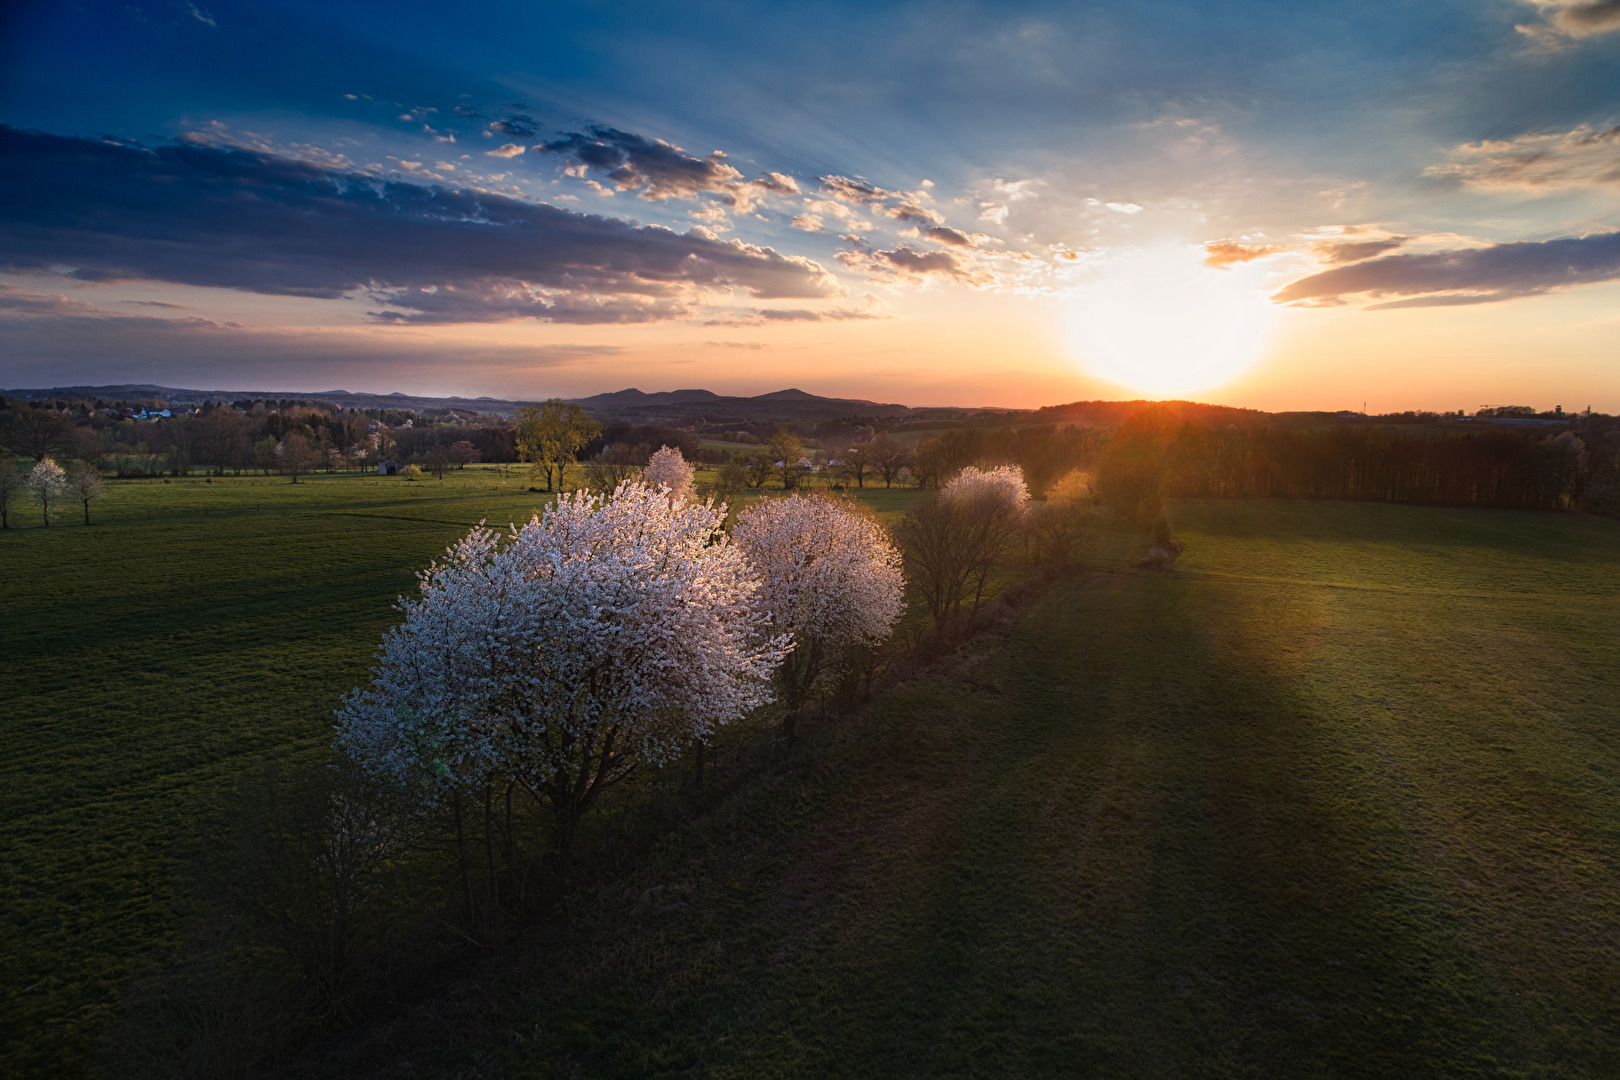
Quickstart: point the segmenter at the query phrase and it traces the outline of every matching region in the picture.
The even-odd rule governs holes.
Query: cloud
[[[724,153],[716,151],[700,159],[662,140],[597,126],[584,133],[573,133],[534,148],[569,158],[579,176],[594,171],[604,176],[617,190],[638,192],[643,198],[653,201],[710,195],[740,211],[749,211],[762,194],[798,194],[798,182],[782,173],[767,172],[759,180],[745,181],[741,172],[726,162]]]
[[[1620,29],[1620,0],[1528,0],[1544,14],[1544,23],[1517,25],[1517,31],[1544,45],[1556,44],[1558,38],[1577,39],[1610,32]]]
[[[510,143],[507,143],[496,149],[485,152],[486,156],[502,158],[511,158],[519,156],[525,153],[525,147]]]
[[[59,136],[0,127],[0,266],[19,271],[59,271],[84,281],[156,280],[289,296],[335,298],[363,291],[407,312],[379,318],[447,322],[535,317],[571,321],[627,322],[635,306],[648,318],[677,317],[708,292],[740,289],[760,299],[826,298],[843,290],[817,262],[765,248],[579,213],[480,191],[378,178],[255,152],[188,143],[155,146]]]
[[[1230,240],[1207,242],[1204,246],[1207,256],[1203,265],[1214,268],[1224,269],[1232,265],[1251,261],[1284,250],[1275,246],[1246,245]]]
[[[800,188],[797,182],[793,177],[777,172],[766,172],[754,183],[764,189],[781,194],[800,194]]]
[[[1466,185],[1485,189],[1555,189],[1620,185],[1620,125],[1598,128],[1586,124],[1566,133],[1529,133],[1509,140],[1487,141],[1459,146],[1451,153],[1455,161],[1425,168],[1424,176],[1455,179]]]
[[[517,139],[532,139],[538,134],[539,126],[531,116],[523,113],[513,113],[502,119],[495,120],[487,125],[487,131],[492,134],[501,134]],[[463,116],[474,117],[479,115],[474,111],[462,112],[463,106],[457,106],[456,111]]]
[[[1330,264],[1335,265],[1357,262],[1383,254],[1401,247],[1407,238],[1398,236],[1385,239],[1361,241],[1331,242],[1319,243],[1313,246],[1312,251],[1317,257]]]
[[[793,228],[808,232],[817,232],[822,230],[824,222],[820,216],[812,214],[802,214],[792,218],[790,223]]]
[[[934,276],[972,282],[977,278],[957,255],[947,251],[918,252],[902,244],[896,249],[888,251],[859,249],[837,254],[838,260],[851,269],[886,276],[898,275],[913,278]]]
[[[169,318],[112,313],[64,296],[38,293],[0,282],[0,385],[128,382],[133,371],[165,371],[164,377],[206,379],[211,386],[241,378],[305,378],[324,386],[343,378],[391,382],[416,373],[442,374],[446,364],[445,340],[406,329],[291,330],[256,328],[198,318]],[[570,366],[623,352],[618,346],[582,344],[506,346],[466,340],[455,344],[455,365],[459,370],[521,372]]]
[[[858,321],[890,318],[868,307],[819,310],[801,309],[758,309],[704,321],[704,325],[734,327],[806,322],[825,322]]]
[[[835,175],[830,175],[816,178],[822,189],[837,198],[850,202],[868,205],[880,205],[892,197],[894,193],[882,189],[861,178],[852,178]]]
[[[926,229],[922,235],[936,242],[950,246],[971,248],[975,246],[973,239],[966,234],[953,228],[941,226]]]
[[[1291,283],[1272,297],[1274,302],[1308,306],[1329,306],[1346,303],[1346,297],[1393,298],[1371,306],[1369,310],[1429,306],[1453,306],[1497,302],[1582,285],[1620,279],[1620,231],[1539,242],[1506,243],[1475,249],[1389,256],[1321,272]]]

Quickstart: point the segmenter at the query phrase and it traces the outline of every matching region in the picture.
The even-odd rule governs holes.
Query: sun
[[[1251,263],[1218,269],[1202,265],[1206,252],[1199,246],[1181,246],[1127,250],[1096,265],[1101,277],[1071,293],[1066,318],[1069,347],[1092,375],[1141,392],[1169,395],[1212,388],[1231,381],[1253,365],[1268,336],[1277,308],[1267,299],[1266,270]]]

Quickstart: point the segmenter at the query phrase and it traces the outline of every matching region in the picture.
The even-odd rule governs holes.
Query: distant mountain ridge
[[[752,397],[725,396],[699,388],[652,392],[628,389],[569,400],[601,420],[669,423],[705,419],[712,422],[772,420],[820,420],[852,415],[910,416],[922,411],[905,405],[857,399],[821,397],[794,387]],[[399,393],[379,394],[333,390],[321,391],[207,390],[167,387],[153,383],[0,390],[0,395],[27,400],[58,398],[97,398],[109,400],[161,400],[174,404],[197,404],[247,399],[296,400],[329,404],[343,408],[398,409],[450,409],[487,415],[510,416],[526,405],[540,405],[541,399],[434,397]]]

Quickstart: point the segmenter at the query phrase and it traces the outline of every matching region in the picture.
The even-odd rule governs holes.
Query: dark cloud
[[[566,156],[585,169],[599,172],[621,190],[639,190],[647,199],[683,198],[705,193],[734,196],[742,182],[740,173],[724,161],[724,155],[717,152],[706,158],[695,157],[664,141],[603,127],[592,127],[588,134],[572,133],[536,148]]]
[[[852,269],[881,274],[896,274],[912,277],[938,276],[967,281],[973,280],[973,276],[957,256],[948,251],[918,252],[902,244],[892,251],[858,249],[852,252],[840,252],[836,258]]]
[[[782,194],[800,194],[800,188],[797,182],[793,177],[777,172],[765,172],[761,177],[753,182],[757,186],[771,192]]]
[[[942,244],[957,247],[975,247],[974,241],[967,234],[950,227],[938,226],[924,230],[923,235],[930,239]]]
[[[538,134],[539,126],[532,116],[521,113],[517,113],[491,122],[487,127],[491,132],[521,139],[532,139]]]
[[[355,329],[347,331],[261,329],[197,318],[177,318],[111,313],[69,297],[34,292],[0,282],[0,386],[73,381],[127,381],[132,369],[192,373],[199,378],[226,378],[228,373],[305,377],[320,382],[349,376],[376,379],[379,372],[393,380],[416,371],[439,372],[445,364],[445,342],[406,330]],[[455,348],[457,370],[522,371],[568,365],[619,353],[619,347],[603,345],[500,346],[461,341]]]
[[[1203,265],[1214,268],[1224,269],[1232,265],[1250,261],[1278,252],[1283,249],[1274,246],[1246,245],[1230,240],[1220,240],[1204,244],[1207,256]]]
[[[816,178],[823,190],[838,198],[846,201],[869,205],[876,205],[886,202],[894,193],[881,189],[861,178],[851,178],[835,175],[830,175]]]
[[[935,225],[943,222],[943,215],[936,211],[909,201],[904,201],[899,204],[886,210],[888,216],[899,221],[913,223],[919,225]]]
[[[1480,304],[1539,294],[1557,289],[1620,279],[1620,231],[1540,242],[1507,243],[1478,249],[1390,256],[1324,271],[1291,283],[1271,298],[1276,302],[1314,306],[1343,304],[1346,297],[1393,298],[1371,306],[1375,309]]]
[[[1530,0],[1547,14],[1547,22],[1541,26],[1520,26],[1520,32],[1544,40],[1552,34],[1561,34],[1566,37],[1590,37],[1594,34],[1606,34],[1620,28],[1620,0]]]
[[[256,152],[196,144],[145,147],[134,143],[64,137],[0,127],[0,265],[16,271],[60,270],[85,281],[157,280],[282,295],[334,298],[365,290],[415,314],[402,317],[445,322],[530,317],[587,321],[594,310],[607,322],[627,321],[635,304],[651,319],[682,313],[702,290],[740,288],[760,299],[823,298],[842,291],[815,262],[764,248],[572,212],[494,194],[386,180]]]
[[[1345,264],[1365,260],[1399,248],[1406,239],[1404,236],[1377,240],[1324,243],[1316,244],[1312,250],[1317,256],[1334,265]]]

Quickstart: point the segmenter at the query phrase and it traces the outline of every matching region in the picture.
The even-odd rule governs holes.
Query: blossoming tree
[[[770,676],[789,644],[767,631],[768,615],[756,602],[758,584],[741,552],[721,530],[725,507],[668,498],[662,489],[627,481],[608,497],[580,491],[560,498],[501,543],[496,531],[477,527],[420,576],[420,596],[401,601],[404,620],[385,635],[372,683],[349,694],[340,710],[339,746],[368,770],[437,797],[509,777],[550,807],[556,822],[555,846],[566,853],[579,822],[604,790],[643,764],[668,761],[690,742],[771,699]]]
[[[66,490],[65,472],[53,459],[46,457],[35,464],[28,477],[27,486],[40,504],[43,522],[47,527],[51,524],[50,517],[52,506],[63,498]]]
[[[673,498],[687,498],[691,496],[694,467],[686,461],[678,449],[665,445],[652,455],[643,472],[643,478],[648,484],[666,486]]]
[[[936,496],[917,502],[898,528],[905,548],[907,567],[929,606],[937,629],[942,629],[959,618],[963,604],[971,594],[973,611],[978,609],[991,570],[1008,555],[1029,518],[1028,493],[1020,467],[1009,465],[986,471],[970,466],[942,485]]]
[[[850,647],[877,644],[887,637],[902,613],[903,579],[900,556],[880,523],[843,500],[797,495],[759,501],[739,515],[731,535],[763,582],[758,604],[769,614],[772,626],[790,633],[792,646],[776,673],[787,710],[783,728],[791,739],[799,710],[817,686],[840,673]]]

